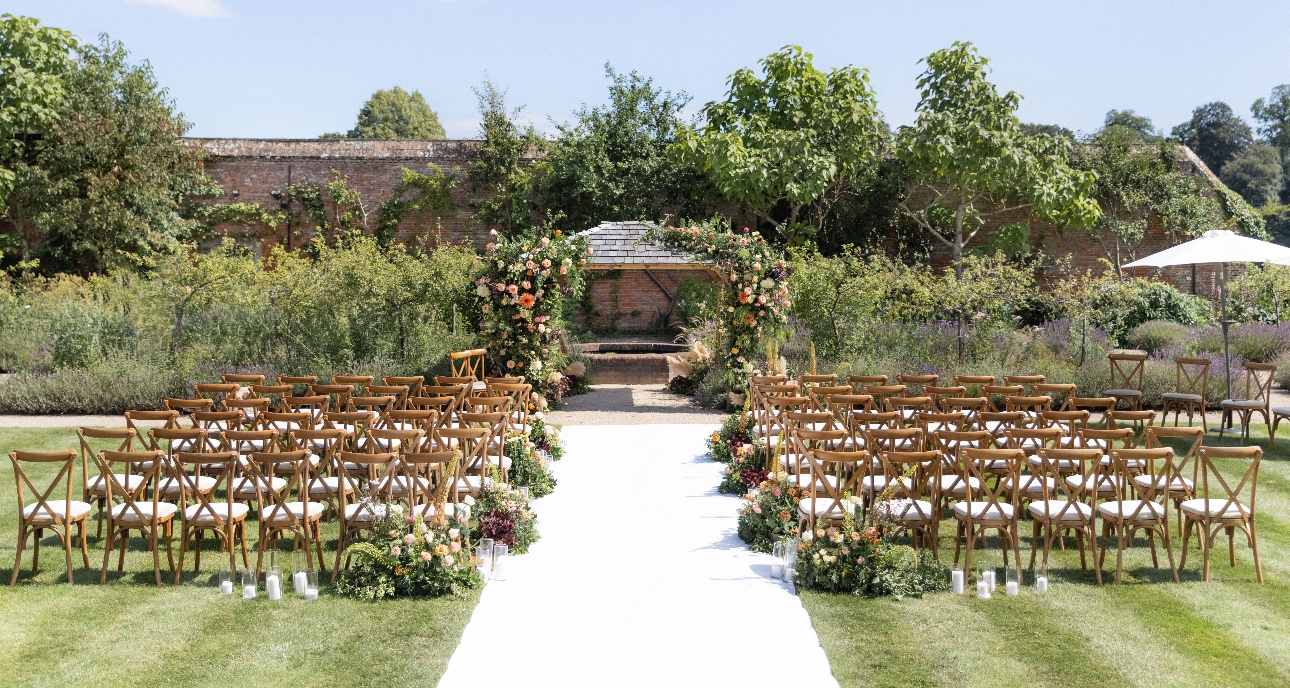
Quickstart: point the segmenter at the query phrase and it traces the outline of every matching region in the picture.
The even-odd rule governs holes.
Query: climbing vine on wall
[[[662,227],[649,230],[640,240],[654,242],[689,253],[698,260],[715,264],[722,275],[723,294],[721,306],[729,346],[725,348],[725,358],[736,389],[741,388],[754,369],[753,364],[767,339],[775,339],[783,332],[790,306],[787,281],[793,270],[785,261],[782,253],[773,247],[758,233],[745,228],[739,233],[732,231],[723,220],[715,219],[685,227]]]

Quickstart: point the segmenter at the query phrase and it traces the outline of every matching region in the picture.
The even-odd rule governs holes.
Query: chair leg
[[[1098,555],[1095,529],[1091,522],[1086,526],[1081,527],[1079,536],[1088,541],[1088,547],[1094,559],[1094,570],[1096,582],[1099,586],[1103,584],[1102,573],[1102,560]]]
[[[1040,522],[1036,519],[1032,519],[1033,530],[1032,531],[1032,549],[1029,567],[1033,569],[1035,564],[1038,544],[1040,537]]]
[[[38,565],[40,541],[43,535],[43,529],[37,528],[35,531],[35,536],[33,540],[33,561],[32,570],[34,574],[38,571]]]
[[[1256,568],[1256,573],[1257,579],[1260,584],[1264,582],[1257,542],[1257,536],[1255,528],[1255,524],[1252,519],[1249,524],[1249,532],[1252,552]]]
[[[80,536],[84,566],[87,570],[90,567],[89,563],[87,537],[85,526],[87,522],[83,519],[78,522],[78,532]]]
[[[1234,527],[1228,526],[1226,529],[1229,542],[1229,549],[1230,567],[1235,568],[1234,538]]]
[[[1085,551],[1085,544],[1083,534],[1077,534],[1076,540],[1081,562],[1082,569],[1087,570],[1087,565]]]
[[[121,528],[119,532],[121,536],[121,542],[118,560],[118,572],[123,572],[124,568],[124,558],[128,548],[129,536],[129,528]]]
[[[1209,582],[1210,558],[1210,551],[1212,547],[1212,534],[1208,523],[1201,523],[1202,528],[1200,536],[1201,540],[1203,561],[1202,581]]]
[[[158,587],[162,585],[160,569],[158,529],[160,524],[156,528],[152,528],[150,534],[150,549],[152,550],[154,561],[154,566],[155,582]]]
[[[314,524],[314,544],[316,551],[319,570],[325,573],[325,566],[322,547],[322,537],[320,523],[316,521]]]
[[[110,556],[115,547],[114,535],[115,531],[114,525],[109,522],[108,527],[108,535],[107,540],[104,544],[104,557],[103,566],[101,571],[100,584],[105,584],[108,567],[110,563]]]
[[[1181,553],[1179,567],[1185,569],[1185,563],[1188,552],[1188,546],[1189,538],[1191,533],[1192,523],[1190,519],[1183,519],[1180,524],[1182,531],[1181,538],[1182,536]]]
[[[181,578],[184,562],[188,547],[189,527],[186,521],[181,527],[181,545],[178,566],[175,570],[174,580],[174,584],[178,585]]]
[[[1122,569],[1125,535],[1128,528],[1122,524],[1117,524],[1116,528],[1117,546],[1117,559],[1116,582],[1118,584],[1122,583]]]
[[[247,550],[247,546],[245,530],[245,523],[243,522],[238,524],[238,529],[239,531],[244,565],[249,568],[249,560]],[[230,549],[233,545],[230,540]]]
[[[1151,552],[1153,567],[1157,569],[1159,568],[1158,559],[1154,537],[1154,529],[1149,529],[1147,534],[1149,547]]]
[[[1178,575],[1178,568],[1175,564],[1171,544],[1171,537],[1167,523],[1161,526],[1161,535],[1166,551],[1174,581],[1176,583],[1180,582]]]
[[[71,545],[72,541],[71,523],[64,523],[62,537],[61,537],[66,560],[66,577],[69,584],[73,584]],[[55,530],[56,534],[59,531]]]
[[[165,535],[166,539],[167,550],[169,567],[172,572],[175,570],[175,565],[172,546],[173,532],[173,520],[168,520],[165,525],[166,525]]]

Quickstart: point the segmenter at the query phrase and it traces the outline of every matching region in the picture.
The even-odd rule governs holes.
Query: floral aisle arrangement
[[[744,503],[739,512],[738,535],[753,551],[770,553],[774,544],[779,538],[794,537],[798,532],[798,504],[801,499],[800,492],[787,473],[781,471],[761,482],[744,496]]]
[[[716,461],[723,463],[730,463],[740,446],[752,443],[748,417],[741,413],[735,413],[727,417],[723,422],[722,427],[711,435],[707,442],[711,457]]]
[[[722,354],[731,373],[730,389],[743,388],[754,369],[755,351],[761,351],[760,340],[775,338],[783,331],[791,304],[787,281],[793,271],[779,251],[770,246],[761,235],[746,228],[740,233],[733,232],[724,221],[714,219],[704,223],[683,227],[662,227],[649,230],[641,240],[655,242],[689,253],[699,260],[715,263],[722,276],[723,289],[720,307],[725,319],[722,324],[726,337]]]
[[[725,468],[725,476],[719,488],[719,493],[742,495],[759,486],[768,477],[765,469],[767,452],[765,444],[759,439],[753,443],[741,444],[734,452],[731,460]]]
[[[810,589],[833,593],[844,593],[867,596],[921,597],[923,593],[950,589],[949,569],[934,558],[929,550],[916,551],[908,545],[895,543],[899,529],[896,524],[879,521],[866,526],[857,524],[851,512],[847,512],[841,527],[820,527],[802,534],[799,540],[795,577],[797,585]]]
[[[437,597],[450,594],[461,595],[481,583],[468,538],[469,511],[459,510],[453,519],[440,517],[427,524],[424,520],[410,515],[403,516],[403,505],[393,504],[376,512],[388,514],[386,518],[374,523],[367,539],[349,546],[347,553],[351,559],[350,567],[339,572],[336,589],[338,594],[368,601],[407,596]]]
[[[564,456],[564,446],[558,428],[553,427],[546,424],[544,414],[539,411],[529,416],[529,423],[530,439],[538,450],[546,452],[552,461],[559,461]]]
[[[511,461],[508,477],[510,485],[527,488],[529,496],[534,499],[543,497],[552,493],[556,485],[556,480],[550,469],[551,460],[545,452],[538,448],[529,435],[518,432],[511,432],[507,437],[506,455]]]
[[[473,531],[483,538],[492,538],[496,544],[508,545],[511,554],[525,554],[531,545],[539,539],[536,516],[529,507],[530,498],[523,493],[519,486],[505,484],[495,476],[485,479],[475,503],[474,513],[478,519],[471,522]]]
[[[523,375],[542,400],[535,404],[538,410],[545,406],[545,394],[556,400],[570,387],[559,371],[569,364],[568,356],[560,351],[558,341],[562,326],[560,316],[565,298],[577,299],[585,287],[585,267],[590,250],[586,238],[579,235],[566,236],[560,230],[540,230],[537,234],[512,237],[499,236],[493,229],[491,240],[479,261],[483,272],[475,279],[475,296],[469,316],[498,370],[508,375]]]

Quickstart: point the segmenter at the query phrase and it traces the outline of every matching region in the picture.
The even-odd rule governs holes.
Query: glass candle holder
[[[297,594],[304,594],[308,587],[308,580],[307,573],[310,569],[308,562],[308,558],[304,550],[297,550],[292,553],[291,561],[293,592]]]
[[[1046,564],[1042,564],[1035,574],[1035,589],[1037,593],[1044,593],[1048,592],[1049,584],[1049,578]]]
[[[231,572],[225,568],[221,568],[217,573],[215,577],[219,590],[219,594],[224,595],[231,595],[234,590]]]
[[[240,580],[243,599],[253,599],[257,596],[258,580],[257,572],[253,569],[246,568],[241,570],[240,575]]]
[[[992,593],[992,588],[991,581],[994,577],[994,573],[993,569],[983,562],[978,563],[977,574],[976,592],[979,599],[991,599]]]
[[[509,549],[507,545],[495,544],[493,548],[493,559],[492,576],[494,580],[501,581],[507,580],[509,564]]]
[[[277,568],[281,568],[282,564],[278,551],[275,547],[265,551],[265,569]]]
[[[775,541],[772,547],[772,553],[773,559],[771,565],[771,574],[772,578],[781,579],[784,575],[784,568],[786,559],[785,554],[785,543],[783,539]]]
[[[1014,567],[1005,567],[1005,591],[1007,596],[1011,597],[1015,597],[1019,595],[1020,585],[1019,576],[1019,570]]]
[[[267,598],[271,600],[281,600],[283,593],[283,581],[282,570],[277,567],[271,567],[266,569],[266,576],[265,581]]]
[[[317,600],[319,595],[318,578],[318,571],[311,569],[304,572],[305,582],[305,588],[303,591],[304,600],[308,601]]]
[[[955,568],[950,571],[951,579],[951,585],[952,593],[958,595],[964,594],[965,590],[965,571],[961,569]]]

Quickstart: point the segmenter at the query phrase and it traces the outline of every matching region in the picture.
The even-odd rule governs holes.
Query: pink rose
[[[773,491],[772,492],[773,496],[777,497],[781,496],[781,492],[780,488],[776,487],[771,490]]]
[[[762,510],[758,504],[754,504],[753,509],[755,513],[760,514],[762,513]]]
[[[544,259],[542,262],[542,266],[545,268],[550,268],[551,266],[551,261],[548,259]]]
[[[559,274],[563,275],[567,274],[567,269],[565,266],[561,266],[559,270]]]
[[[416,538],[413,534],[409,534],[404,536],[403,540],[405,544],[410,546],[414,543]]]
[[[453,541],[449,546],[449,552],[456,553],[460,551],[461,547],[460,543],[457,541]]]
[[[420,559],[425,562],[429,562],[432,558],[432,554],[427,550],[426,551],[422,551],[420,555]]]
[[[405,523],[409,525],[413,524],[415,521],[415,517],[410,515],[404,518],[405,522]]]
[[[401,555],[401,548],[397,546],[393,546],[390,551],[391,555],[396,557]]]

